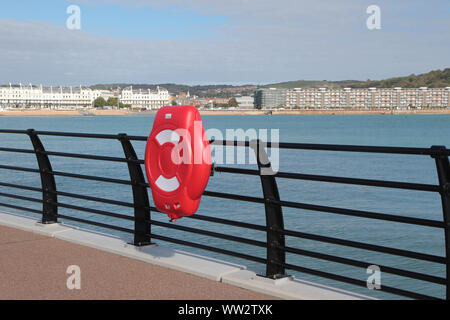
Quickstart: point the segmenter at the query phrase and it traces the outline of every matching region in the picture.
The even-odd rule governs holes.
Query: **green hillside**
[[[383,80],[375,80],[360,81],[356,80],[328,81],[324,80],[320,81],[306,80],[291,81],[264,85],[260,87],[293,88],[308,88],[315,87],[338,88],[343,88],[347,87],[354,88],[382,87],[386,88],[401,87],[407,88],[428,87],[450,87],[450,67],[443,70],[437,70],[422,74],[416,75],[412,74],[408,76],[391,78]],[[202,97],[218,97],[229,98],[234,96],[239,93],[245,95],[251,95],[255,86],[249,85],[236,86],[230,85],[195,85],[191,86],[187,85],[170,83],[156,84],[142,84],[116,83],[114,84],[99,84],[91,86],[92,89],[116,89],[118,86],[124,88],[132,85],[134,89],[154,89],[158,86],[166,88],[172,94],[189,91],[191,95],[196,95]]]
[[[321,81],[317,81],[299,80],[297,81],[292,81],[270,84],[264,86],[262,87],[283,88],[290,88],[288,89],[297,88],[310,88],[315,87],[336,88],[349,87],[361,83],[365,83],[361,81],[352,80],[338,81],[327,81],[325,80]]]
[[[397,87],[407,87],[411,88],[426,87],[450,87],[450,68],[447,68],[443,70],[437,70],[433,71],[423,74],[416,75],[412,74],[408,76],[404,77],[391,78],[389,79],[378,81],[368,81],[361,83],[355,85],[354,87],[366,88],[369,87],[384,87],[388,88]]]
[[[239,88],[244,86],[222,85],[195,85],[191,86],[187,85],[170,83],[154,84],[142,84],[120,83],[113,84],[97,84],[89,87],[92,89],[108,90],[115,89],[118,87],[122,88],[122,89],[133,85],[133,89],[141,89],[145,90],[148,89],[155,90],[157,86],[167,89],[171,94],[176,94],[179,92],[187,92],[189,91],[191,95],[196,95],[200,97],[210,97],[214,96],[228,98],[232,97],[236,94],[232,92],[222,92],[223,89],[235,88]],[[243,92],[248,91],[247,93],[250,94],[253,90],[248,90],[242,89]]]
[[[336,81],[307,81],[303,80],[278,83],[265,85],[264,87],[289,88],[302,88],[315,87],[338,88],[350,87],[353,88],[367,88],[371,87],[384,88],[402,87],[407,88],[430,87],[450,87],[450,67],[443,70],[437,70],[418,75],[412,74],[408,76],[391,78],[383,80],[376,80],[358,81],[354,80]]]

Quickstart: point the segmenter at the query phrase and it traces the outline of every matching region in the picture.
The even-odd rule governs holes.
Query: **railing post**
[[[440,188],[440,193],[442,202],[445,239],[446,263],[446,299],[450,301],[450,166],[448,156],[443,153],[447,150],[445,146],[433,146],[430,148],[434,151],[432,157],[435,159]]]
[[[134,149],[128,137],[125,133],[119,133],[118,138],[122,145],[125,156],[128,161],[127,163],[132,184],[132,188],[134,203],[134,216],[135,220],[134,225],[134,240],[133,244],[136,246],[142,246],[151,244],[150,208],[148,195],[144,177],[141,166],[137,161],[138,159]]]
[[[45,150],[42,143],[34,129],[28,129],[27,133],[30,138],[34,149],[38,164],[40,173],[42,189],[43,204],[42,219],[42,224],[49,224],[57,222],[57,202],[56,185],[54,177],[52,173],[52,169],[50,161],[48,157],[45,153]]]
[[[276,231],[284,231],[284,226],[282,208],[280,204],[274,203],[280,201],[279,193],[271,164],[263,144],[260,140],[250,140],[250,146],[254,151],[256,156],[264,199],[266,200],[265,207],[267,234],[267,254],[266,277],[274,279],[285,277],[285,269],[283,265],[285,262],[285,251],[278,248],[285,246],[285,235]]]

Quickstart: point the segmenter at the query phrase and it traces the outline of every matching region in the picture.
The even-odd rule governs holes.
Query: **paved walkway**
[[[226,284],[205,279],[181,272],[164,268],[110,253],[53,238],[6,227],[0,225],[0,299],[197,299],[201,300],[214,299],[274,299],[273,297],[239,288]],[[81,289],[68,290],[67,281],[71,275],[65,272],[70,265],[78,265],[81,270]]]

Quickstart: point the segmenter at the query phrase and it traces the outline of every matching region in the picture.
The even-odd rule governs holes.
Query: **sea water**
[[[279,129],[280,141],[287,142],[415,147],[429,147],[433,145],[445,145],[450,148],[450,115],[295,115],[281,116],[202,116],[206,129],[216,128],[226,134],[226,129]],[[442,221],[441,197],[437,193],[285,179],[277,178],[281,200],[383,213]],[[443,256],[445,252],[443,229],[289,208],[283,208],[285,229]],[[438,184],[434,160],[428,156],[417,156],[280,149],[279,171],[288,172],[433,184]],[[116,134],[122,132],[132,135],[149,135],[154,116],[0,117],[0,129],[29,129],[55,131]],[[286,236],[286,246],[363,261],[369,264],[387,266],[445,277],[445,265]],[[264,205],[209,197],[204,196],[198,214],[265,225]],[[112,140],[41,136],[46,150],[123,157],[120,141]],[[119,163],[50,156],[53,170],[129,180],[126,163]],[[56,176],[57,190],[130,202],[133,200],[130,186]],[[261,197],[262,193],[259,177],[216,172],[210,179],[207,190]],[[265,249],[244,244],[176,230],[152,226],[153,233],[265,258]],[[286,258],[287,263],[366,281],[369,275],[365,269],[287,253]],[[444,298],[444,286],[384,273],[381,267],[381,285],[395,287]],[[189,219],[179,219],[177,224],[263,241],[267,240],[264,232]],[[394,298],[396,296],[288,270],[287,274],[381,298]],[[0,169],[0,181],[31,186],[40,187],[39,174]],[[57,201],[133,216],[133,209],[59,196]],[[133,229],[132,222],[59,207],[59,213],[121,226]],[[35,155],[0,152],[0,164],[37,168]],[[157,242],[184,250],[243,264],[262,273],[265,267],[260,264],[193,248],[158,241]],[[31,143],[26,135],[0,134],[0,146],[31,149]],[[0,202],[40,209],[40,204],[1,197]],[[0,187],[0,191],[39,198],[39,193]],[[132,142],[140,159],[144,157],[145,142]],[[160,213],[152,213],[152,219],[168,222],[168,218]],[[108,229],[98,229],[104,232],[118,234]],[[242,165],[249,168],[256,168],[256,165]],[[6,208],[0,208],[6,211],[16,211]]]

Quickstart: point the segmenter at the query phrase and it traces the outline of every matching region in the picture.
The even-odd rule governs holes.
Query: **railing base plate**
[[[52,224],[56,224],[59,222],[55,221],[45,221],[41,220],[36,223],[47,225]]]
[[[280,274],[272,275],[268,276],[263,274],[257,274],[257,276],[263,278],[273,280],[277,280],[287,278],[292,278],[292,276],[290,275],[284,274]]]
[[[156,243],[152,242],[137,242],[139,243],[132,242],[128,242],[128,244],[138,247],[148,246],[153,245],[157,244]]]

